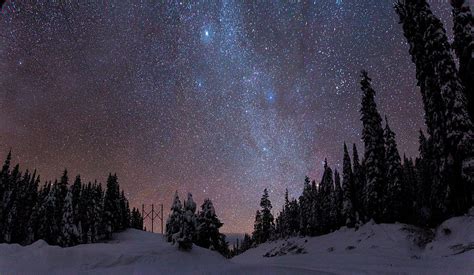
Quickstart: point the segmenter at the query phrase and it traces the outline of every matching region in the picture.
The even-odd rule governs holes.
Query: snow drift
[[[472,274],[474,270],[474,215],[451,218],[434,230],[426,230],[403,224],[378,224],[368,223],[357,230],[344,228],[327,235],[310,238],[297,237],[263,244],[229,260],[215,252],[195,246],[188,252],[183,252],[163,240],[161,235],[132,229],[115,235],[115,239],[107,243],[88,244],[67,248],[51,246],[40,240],[28,246],[0,244],[0,274],[316,274],[401,274]]]

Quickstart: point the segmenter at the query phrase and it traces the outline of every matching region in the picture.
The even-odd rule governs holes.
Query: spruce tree
[[[10,150],[5,161],[1,171],[0,172],[0,243],[4,242],[3,233],[5,229],[6,207],[5,209],[6,203],[4,200],[8,185],[9,181],[10,172],[11,154],[11,150]]]
[[[219,231],[223,224],[218,218],[211,200],[209,199],[205,199],[197,216],[196,240],[195,241],[196,245],[213,250],[221,251],[223,250],[221,233]]]
[[[337,229],[344,224],[343,217],[342,219],[343,198],[343,194],[339,172],[338,173],[337,168],[334,172],[334,185],[332,210],[334,219],[334,229]]]
[[[352,172],[351,161],[347,148],[346,143],[344,143],[343,169],[342,189],[343,193],[342,214],[344,221],[343,219],[344,224],[348,227],[354,227],[356,222],[353,204],[353,200],[355,196],[354,191],[354,177]]]
[[[138,209],[134,208],[133,207],[131,214],[131,218],[130,227],[136,229],[143,230],[143,218],[140,213]]]
[[[48,193],[44,199],[41,206],[39,210],[39,226],[36,238],[45,240],[48,244],[52,245],[56,245],[59,234],[59,226],[58,221],[56,217],[57,209],[56,200],[58,196],[56,194],[59,190],[57,182],[50,188]]]
[[[386,122],[384,133],[386,156],[385,154],[387,172],[386,177],[388,187],[387,194],[387,199],[385,205],[385,215],[384,220],[388,222],[400,221],[400,218],[402,218],[403,208],[405,204],[404,199],[404,184],[402,180],[402,165],[395,138],[395,133],[390,128],[387,118],[385,118]]]
[[[427,117],[432,119],[427,120],[428,132],[433,145],[433,180],[431,196],[432,221],[438,222],[451,215],[464,213],[472,203],[468,186],[474,182],[473,170],[468,167],[474,155],[474,138],[472,122],[467,112],[466,102],[463,85],[461,84],[444,28],[440,20],[433,15],[426,1],[405,0],[399,2],[396,8],[403,26],[406,37],[410,44],[410,50],[417,68],[417,75],[424,100]],[[462,171],[464,165],[466,169]]]
[[[271,212],[272,206],[272,205],[269,199],[268,191],[265,187],[260,203],[261,211],[261,224],[262,222],[261,242],[265,242],[269,240],[272,234],[273,230],[274,222],[274,218]]]
[[[311,195],[312,191],[311,190],[310,179],[306,175],[304,182],[303,192],[299,199],[299,206],[300,204],[299,211],[300,209],[299,218],[300,216],[299,224],[300,232],[303,236],[305,235],[309,235],[310,233],[310,226],[309,221],[311,220],[312,210],[314,207],[312,204]]]
[[[365,195],[366,180],[364,170],[362,165],[359,161],[359,156],[356,145],[354,142],[353,147],[353,172],[354,190],[352,198],[356,221],[365,221],[366,213],[364,209],[365,205],[364,201]]]
[[[333,226],[333,221],[331,215],[332,199],[332,195],[334,187],[333,175],[332,170],[328,165],[325,158],[324,165],[324,171],[320,185],[319,192],[320,206],[321,204],[320,211],[319,228],[318,233],[325,234],[329,232]]]
[[[256,212],[254,224],[254,229],[252,235],[252,239],[255,244],[258,244],[263,243],[263,237],[262,220],[262,216],[260,210],[257,210]]]
[[[111,234],[120,228],[120,195],[119,188],[116,175],[109,174],[104,200],[104,214],[103,221],[105,226],[105,230],[106,238],[111,239]]]
[[[472,121],[474,119],[474,46],[473,35],[474,21],[468,1],[464,0],[451,0],[454,25],[453,24],[454,41],[452,45],[453,48],[459,61],[459,76],[465,89],[464,90],[465,97],[467,101],[467,109],[470,115]]]
[[[179,249],[185,250],[189,250],[192,248],[193,240],[195,234],[196,228],[196,218],[195,214],[196,208],[196,204],[193,200],[191,193],[188,193],[187,199],[184,203],[184,210],[183,217],[181,221],[181,226],[178,239],[177,240]]]
[[[183,217],[183,211],[181,202],[178,195],[177,191],[176,190],[173,200],[170,213],[166,223],[166,238],[168,242],[172,242],[174,244],[176,241],[181,228],[181,225]]]
[[[383,129],[381,123],[381,118],[375,102],[375,92],[372,87],[370,79],[366,71],[362,71],[361,88],[363,92],[361,112],[361,120],[363,124],[362,138],[365,146],[364,161],[366,181],[365,196],[365,209],[368,216],[378,222],[382,221],[382,208],[384,204],[384,195],[386,191],[386,180],[385,175],[386,171],[385,164],[385,155]]]
[[[74,221],[73,197],[72,191],[70,189],[67,193],[64,203],[62,211],[63,215],[60,227],[60,234],[58,242],[61,246],[72,246],[80,243],[81,235]]]

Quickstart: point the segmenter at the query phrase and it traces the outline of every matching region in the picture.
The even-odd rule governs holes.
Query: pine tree
[[[192,248],[193,240],[196,229],[196,218],[195,214],[196,208],[196,204],[193,200],[191,193],[188,193],[187,199],[184,203],[184,211],[181,224],[181,228],[179,234],[179,236],[177,240],[179,249],[185,250],[189,250]]]
[[[343,217],[342,219],[343,198],[343,194],[339,172],[338,173],[337,168],[334,172],[334,184],[333,199],[332,208],[334,223],[334,229],[337,229],[344,224]]]
[[[368,216],[379,222],[382,218],[382,213],[381,209],[384,204],[384,195],[386,190],[385,167],[385,155],[383,131],[381,123],[381,118],[375,102],[375,92],[371,85],[371,81],[366,71],[362,71],[361,87],[363,92],[361,112],[361,118],[363,125],[362,137],[365,146],[364,161],[366,179],[365,198],[365,209]]]
[[[72,246],[80,243],[81,235],[74,221],[73,197],[72,191],[70,189],[67,193],[64,203],[62,212],[63,214],[62,222],[61,223],[60,234],[58,242],[61,246]]]
[[[170,213],[166,223],[166,238],[168,242],[172,242],[173,244],[175,243],[177,238],[177,234],[179,234],[183,217],[183,214],[182,205],[177,192],[176,190],[172,204]]]
[[[326,158],[324,164],[324,171],[320,185],[319,194],[319,199],[321,200],[320,205],[321,205],[320,212],[320,218],[318,223],[320,229],[318,233],[325,234],[329,232],[333,226],[333,222],[331,218],[332,196],[334,185],[332,169],[328,166]]]
[[[240,245],[239,253],[242,253],[251,248],[253,243],[252,241],[252,237],[250,235],[246,234],[244,234],[244,237]]]
[[[266,188],[265,188],[260,202],[261,212],[261,219],[262,227],[261,225],[262,230],[261,235],[261,242],[265,242],[269,240],[273,230],[274,222],[274,218],[271,212],[272,206],[271,201],[270,203],[268,192]]]
[[[228,247],[225,240],[225,236],[219,232],[219,228],[223,225],[218,218],[211,200],[207,198],[202,205],[200,211],[197,216],[197,221],[196,238],[195,243],[199,246],[213,250],[215,250],[226,256],[229,254]]]
[[[120,229],[122,229],[122,230],[130,227],[130,213],[129,204],[128,200],[127,200],[123,190],[122,190],[119,201],[120,207]]]
[[[366,180],[364,170],[362,166],[359,161],[359,156],[356,145],[354,142],[353,147],[353,172],[354,190],[352,200],[355,214],[355,218],[356,222],[361,221],[365,221],[366,213],[364,208],[365,206],[364,202],[365,194]]]
[[[474,46],[473,35],[474,21],[468,1],[464,0],[451,0],[454,25],[453,24],[454,41],[452,45],[453,48],[459,61],[459,76],[465,89],[464,90],[464,94],[467,101],[467,109],[470,115],[472,121],[474,119]]]
[[[410,51],[417,68],[417,78],[422,91],[427,119],[428,131],[433,148],[433,159],[432,164],[433,180],[431,196],[432,220],[438,222],[451,215],[465,212],[471,204],[471,196],[468,191],[470,186],[474,181],[473,169],[466,169],[463,174],[463,165],[468,166],[474,156],[473,141],[474,137],[472,122],[468,114],[464,94],[464,88],[460,81],[445,31],[440,20],[433,15],[426,1],[405,0],[399,2],[396,8],[403,26],[406,37],[410,44]]]
[[[104,214],[103,221],[105,225],[105,230],[106,238],[110,239],[113,232],[119,230],[120,226],[120,195],[119,188],[116,175],[109,174],[107,182],[107,186],[104,199]]]
[[[57,238],[59,235],[59,225],[56,217],[57,209],[56,200],[58,196],[56,194],[59,190],[57,181],[49,190],[40,207],[39,212],[39,227],[37,233],[36,238],[45,240],[48,244],[53,245],[57,245]]]
[[[402,181],[402,165],[395,138],[395,133],[390,128],[387,118],[385,118],[386,122],[384,133],[386,156],[385,154],[387,172],[386,177],[388,186],[386,203],[385,204],[385,215],[384,220],[390,222],[398,221],[402,218],[403,208],[405,204],[404,197],[404,184]]]
[[[254,229],[252,235],[252,239],[255,244],[258,244],[263,243],[263,237],[262,220],[262,216],[260,210],[257,210],[256,212],[254,225]]]
[[[3,233],[5,229],[6,207],[5,209],[6,204],[4,200],[8,185],[10,173],[11,154],[11,150],[10,150],[5,161],[1,171],[0,172],[0,243],[4,242]]]
[[[303,236],[311,234],[310,233],[310,226],[309,221],[312,220],[312,215],[314,207],[312,203],[311,196],[312,191],[311,188],[310,181],[309,177],[306,176],[304,182],[303,192],[299,199],[300,210],[299,217],[300,217],[299,224],[300,232]]]
[[[355,196],[354,191],[354,177],[352,172],[351,161],[347,148],[346,143],[344,143],[343,171],[342,188],[343,192],[342,215],[344,220],[343,219],[344,224],[348,227],[354,227],[356,222],[353,204],[353,200]]]
[[[138,209],[134,208],[133,207],[131,214],[131,218],[130,227],[136,229],[143,230],[143,218],[140,213]]]

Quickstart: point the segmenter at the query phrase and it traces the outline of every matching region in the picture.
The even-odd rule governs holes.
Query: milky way
[[[79,1],[33,4],[37,1],[21,1],[5,6],[0,24],[0,149],[4,156],[11,147],[16,161],[24,168],[37,168],[43,180],[57,178],[65,167],[87,180],[97,179],[103,182],[109,172],[117,172],[121,186],[129,195],[132,206],[163,203],[168,208],[175,189],[183,196],[189,191],[200,204],[207,196],[213,200],[226,232],[250,232],[263,189],[268,187],[275,212],[280,209],[286,187],[294,198],[300,194],[305,175],[319,180],[324,159],[341,171],[343,142],[358,144],[362,154],[361,138],[359,73],[362,68],[368,70],[377,93],[377,101],[381,115],[387,115],[397,138],[400,152],[412,157],[417,155],[419,129],[424,127],[421,98],[416,87],[415,71],[391,0],[319,0],[314,2],[294,1],[193,1],[187,2],[155,1]],[[431,1],[434,11],[445,22],[449,34],[452,25],[448,1]]]

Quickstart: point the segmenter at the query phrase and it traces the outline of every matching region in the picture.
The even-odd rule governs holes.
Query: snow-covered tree
[[[63,216],[60,227],[60,234],[58,243],[62,246],[71,246],[75,245],[79,243],[81,238],[81,234],[74,221],[74,217],[73,200],[72,190],[68,190],[63,207]]]
[[[183,217],[183,211],[181,202],[178,195],[178,193],[176,190],[173,200],[170,213],[166,223],[166,238],[168,242],[172,242],[173,244],[175,243],[181,228],[181,225]]]
[[[474,120],[474,44],[473,37],[474,21],[469,4],[469,1],[463,0],[451,0],[454,25],[453,25],[454,41],[452,45],[453,48],[459,61],[459,76],[465,89],[464,90],[465,97],[467,101],[467,108],[469,115],[470,113],[471,120]]]
[[[187,199],[184,203],[184,211],[181,222],[181,228],[179,233],[179,237],[177,239],[178,247],[183,250],[188,250],[192,248],[193,240],[195,234],[196,228],[196,217],[195,213],[196,209],[196,204],[193,200],[191,193],[188,193]]]
[[[386,173],[387,171],[386,178],[388,187],[387,190],[387,198],[385,201],[385,211],[383,220],[390,222],[399,221],[403,212],[403,208],[405,203],[404,198],[404,184],[402,180],[402,165],[395,138],[395,133],[390,128],[387,117],[386,119],[386,125],[384,131],[385,147]]]
[[[366,71],[362,71],[361,88],[363,92],[361,112],[361,118],[363,125],[362,137],[365,146],[364,161],[366,181],[365,196],[365,209],[367,215],[377,221],[382,220],[382,211],[384,195],[386,190],[385,165],[385,155],[383,129],[380,121],[382,121],[375,102],[375,92],[371,84],[371,80]]]
[[[200,246],[206,248],[217,251],[223,255],[227,257],[229,254],[228,243],[226,242],[225,235],[219,232],[219,228],[223,225],[218,218],[211,200],[207,198],[202,205],[197,217],[197,221],[196,238],[195,243]]]
[[[56,204],[56,200],[57,196],[56,193],[58,190],[57,183],[55,183],[50,189],[48,193],[44,199],[40,207],[38,217],[39,215],[39,229],[38,227],[36,238],[45,240],[48,244],[53,245],[57,244],[59,233],[59,225],[55,215],[57,207]]]
[[[451,52],[451,48],[441,21],[433,15],[426,1],[405,0],[399,2],[396,8],[403,26],[405,35],[410,45],[410,51],[417,69],[417,77],[422,93],[427,119],[428,131],[433,148],[432,163],[433,182],[431,190],[431,207],[433,220],[438,222],[451,215],[463,213],[472,203],[468,186],[474,182],[474,177],[472,170],[467,169],[463,175],[463,163],[469,162],[474,156],[474,138],[472,121],[468,115],[464,90]]]

